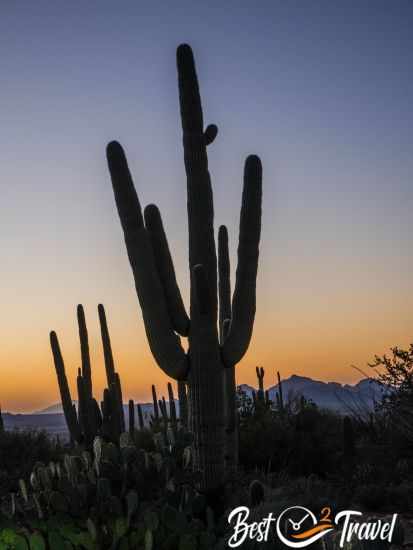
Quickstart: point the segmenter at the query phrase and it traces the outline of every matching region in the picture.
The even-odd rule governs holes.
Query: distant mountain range
[[[306,377],[292,375],[291,377],[282,381],[283,398],[287,400],[293,396],[303,396],[307,399],[311,400],[321,408],[330,409],[340,413],[348,412],[357,409],[373,409],[375,402],[380,401],[383,394],[383,387],[375,380],[366,378],[353,385],[319,381]],[[268,388],[270,399],[275,402],[278,389],[278,385]],[[249,397],[256,389],[243,383],[240,387]]]
[[[379,383],[371,379],[366,378],[354,385],[344,384],[314,380],[308,377],[293,375],[291,377],[282,381],[283,394],[285,399],[294,396],[299,396],[303,395],[306,399],[310,399],[320,407],[331,409],[341,412],[347,410],[348,406],[364,405],[372,409],[375,401],[380,400],[383,390]],[[35,412],[36,415],[47,414],[57,414],[63,412],[61,403],[57,403],[46,408]],[[250,398],[253,391],[257,391],[257,389],[247,384],[242,384],[238,387],[247,393]],[[275,402],[278,389],[278,384],[268,388],[270,399]],[[153,407],[152,402],[141,404],[143,411],[149,415],[153,413]],[[128,414],[128,408],[125,404],[125,414]],[[179,407],[178,400],[175,407]]]
[[[287,400],[293,396],[299,396],[303,395],[306,399],[310,399],[320,407],[330,409],[343,414],[351,410],[372,409],[375,402],[380,401],[383,394],[383,389],[377,382],[371,379],[364,379],[354,385],[318,381],[307,377],[294,375],[282,381],[282,385],[284,397]],[[60,402],[32,414],[18,414],[2,413],[6,429],[43,429],[52,434],[67,437],[67,430]],[[153,412],[153,403],[143,403],[142,406],[145,422],[148,423]],[[239,387],[250,397],[256,388],[242,383]],[[268,388],[270,399],[275,401],[278,385]],[[124,404],[125,417],[128,418],[128,406]],[[176,400],[177,413],[179,414],[179,404]]]
[[[310,399],[320,407],[334,410],[338,412],[348,411],[348,407],[361,406],[365,406],[368,408],[373,408],[375,402],[381,399],[383,390],[379,383],[371,379],[365,378],[354,385],[320,381],[307,377],[292,375],[291,377],[282,381],[284,399],[294,396],[299,396],[303,395],[306,399]],[[35,412],[34,415],[49,414],[58,414],[63,412],[61,403],[57,403],[46,408]],[[153,404],[150,402],[141,404],[144,414],[149,415],[153,413]],[[242,384],[238,387],[247,393],[251,398],[253,391],[257,391],[257,389],[247,384]],[[270,399],[275,402],[278,389],[278,384],[268,388]],[[128,408],[125,404],[125,416],[128,412]],[[179,410],[179,403],[176,399],[176,406]]]

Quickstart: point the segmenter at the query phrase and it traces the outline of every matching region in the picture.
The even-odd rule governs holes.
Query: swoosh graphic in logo
[[[316,534],[326,530],[327,529],[332,529],[333,527],[331,523],[327,523],[329,524],[320,524],[299,534],[294,534],[290,535],[294,538],[299,539],[306,539]]]

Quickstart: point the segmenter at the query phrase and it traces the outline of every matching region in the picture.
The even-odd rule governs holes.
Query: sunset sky
[[[96,304],[104,302],[125,399],[149,400],[151,382],[158,384],[160,394],[167,381],[150,355],[116,210],[105,158],[106,142],[117,138],[125,147],[143,205],[154,201],[161,209],[181,288],[188,298],[186,194],[174,51],[180,42],[190,42],[195,52],[206,123],[218,124],[219,137],[208,150],[214,191],[216,227],[225,222],[229,229],[232,265],[235,270],[243,162],[248,153],[259,153],[264,166],[263,223],[255,330],[250,350],[238,368],[238,382],[255,383],[254,365],[265,366],[267,385],[274,384],[277,369],[285,377],[295,374],[352,383],[361,377],[350,365],[366,368],[368,360],[394,345],[407,346],[413,339],[413,76],[413,3],[408,0],[243,1],[169,2],[104,1],[73,2],[29,1],[0,3],[0,213],[1,289],[0,402],[4,410],[32,412],[60,400],[49,344],[49,330],[57,330],[70,379],[74,382],[80,360],[75,305],[84,303],[90,336],[96,394],[99,399],[105,382]]]

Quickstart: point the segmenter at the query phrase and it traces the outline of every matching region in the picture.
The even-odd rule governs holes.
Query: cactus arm
[[[180,106],[183,134],[184,160],[187,179],[187,196],[189,239],[189,262],[191,277],[193,276],[193,269],[196,264],[203,264],[210,290],[211,308],[212,318],[217,319],[218,302],[217,297],[217,262],[213,223],[214,216],[212,190],[209,172],[206,148],[211,136],[211,132],[209,128],[206,138],[203,129],[203,117],[198,82],[192,50],[188,45],[180,45],[177,51],[177,64]],[[193,285],[191,285],[191,320],[193,320],[192,308],[193,304]]]
[[[169,376],[176,379],[185,378],[188,368],[188,361],[179,339],[172,328],[162,287],[156,267],[150,237],[144,226],[141,209],[137,194],[133,184],[123,149],[117,142],[111,142],[107,148],[107,157],[117,207],[124,234],[127,251],[143,316],[146,333],[151,351],[160,368]]]
[[[279,403],[280,411],[283,412],[284,408],[284,401],[283,396],[282,383],[279,371],[277,371],[278,385],[278,389]]]
[[[121,433],[125,431],[125,423],[123,403],[123,398],[122,394],[121,383],[119,374],[115,371],[115,377],[114,379],[116,391],[116,397],[119,417],[120,429]]]
[[[128,403],[129,417],[129,432],[133,437],[133,435],[135,431],[135,406],[134,402],[131,398]]]
[[[222,225],[219,229],[218,236],[218,262],[219,284],[219,317],[220,341],[222,346],[227,332],[224,327],[225,322],[231,319],[231,295],[230,272],[230,266],[228,240],[228,234],[226,226]]]
[[[87,385],[80,368],[78,370],[77,382],[78,400],[78,411],[79,423],[84,436],[85,441],[88,446],[91,443],[95,434],[91,433],[92,432],[90,423],[91,419],[89,415],[90,411]]]
[[[225,364],[229,366],[234,365],[240,361],[248,348],[252,333],[256,307],[256,280],[258,267],[259,245],[261,229],[262,174],[262,169],[260,159],[252,155],[247,158],[244,171],[244,183],[241,212],[236,280],[232,303],[232,318],[230,331],[223,347],[223,356]]]
[[[165,422],[168,422],[168,410],[167,410],[165,398],[162,395],[162,397],[159,401],[159,407],[163,418]]]
[[[102,435],[107,438],[115,441],[119,438],[118,427],[116,424],[116,419],[113,414],[113,405],[112,401],[111,392],[109,388],[105,388],[103,394],[103,400],[101,405],[102,411]]]
[[[157,421],[159,418],[159,411],[158,402],[155,385],[152,385],[152,392],[154,411],[154,417]]]
[[[120,415],[118,386],[115,378],[115,380],[109,385],[110,407],[110,412],[112,432],[111,437],[115,442],[123,431],[122,428],[122,424]]]
[[[169,381],[167,385],[168,390],[169,408],[171,423],[176,426],[177,419],[175,401],[172,385]]]
[[[108,387],[114,382],[115,376],[115,371],[114,362],[109,332],[107,322],[104,306],[100,303],[98,306],[98,312],[101,331],[101,336],[104,355],[104,360]]]
[[[84,380],[85,388],[88,398],[92,399],[92,386],[91,367],[87,329],[84,310],[82,305],[80,303],[77,307],[77,315],[79,332],[79,336],[81,349],[82,371],[82,375]]]
[[[71,438],[75,441],[80,443],[82,439],[82,436],[78,420],[71,396],[69,387],[65,371],[64,363],[56,333],[53,330],[50,334],[50,341],[58,382],[62,403],[64,414]]]
[[[94,435],[97,435],[100,431],[102,424],[102,416],[101,411],[97,402],[93,397],[90,401],[90,413],[92,417],[92,421],[93,431]]]
[[[189,329],[189,320],[176,279],[175,271],[166,236],[163,226],[161,215],[156,205],[151,204],[146,207],[144,211],[145,224],[151,239],[155,262],[158,271],[159,277],[165,293],[165,298],[173,329],[182,336],[187,336]]]

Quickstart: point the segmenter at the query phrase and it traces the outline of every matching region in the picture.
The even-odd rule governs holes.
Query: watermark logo
[[[272,512],[258,521],[250,521],[250,509],[244,505],[233,509],[228,518],[229,524],[233,526],[233,532],[228,542],[229,548],[236,548],[240,546],[247,540],[254,540],[258,542],[267,542],[275,529],[275,536],[289,548],[297,549],[306,547],[333,531],[337,531],[339,535],[339,545],[342,549],[345,543],[354,539],[371,541],[378,540],[391,542],[398,514],[393,515],[390,521],[378,519],[365,522],[360,521],[361,512],[352,510],[345,510],[336,514],[334,518],[330,507],[324,507],[317,516],[310,510],[301,506],[293,506],[286,509],[276,517]]]
[[[310,509],[299,506],[293,506],[283,511],[279,516],[276,523],[276,529],[277,535],[281,542],[292,548],[303,548],[313,543],[334,529],[331,517],[331,509],[327,507],[322,509],[319,521]]]

